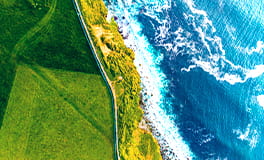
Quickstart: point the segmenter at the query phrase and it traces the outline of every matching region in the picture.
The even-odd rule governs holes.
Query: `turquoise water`
[[[172,159],[225,160],[263,160],[264,154],[264,25],[264,1],[260,0],[216,0],[212,1],[206,0],[173,0],[104,0],[109,10],[109,19],[114,16],[120,27],[120,31],[125,38],[126,45],[134,50],[136,54],[135,63],[141,76],[143,91],[143,96],[145,115],[153,129],[153,133],[159,141],[163,155],[163,159]]]

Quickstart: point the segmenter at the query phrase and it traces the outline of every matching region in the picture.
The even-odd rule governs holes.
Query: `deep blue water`
[[[183,159],[214,160],[218,159],[237,160],[264,160],[264,101],[264,46],[264,0],[194,0],[129,0],[125,1],[119,0],[105,0],[109,11],[109,16],[116,16],[121,31],[124,36],[126,44],[135,50],[136,54],[135,62],[142,77],[142,86],[145,93],[145,115],[152,123],[154,134],[160,142],[164,159]]]

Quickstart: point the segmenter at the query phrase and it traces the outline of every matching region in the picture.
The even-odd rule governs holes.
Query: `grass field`
[[[110,96],[93,58],[81,29],[71,0],[0,0],[0,84],[0,159],[71,159],[107,160],[113,159],[114,153],[113,148],[114,142],[113,137],[113,114]]]

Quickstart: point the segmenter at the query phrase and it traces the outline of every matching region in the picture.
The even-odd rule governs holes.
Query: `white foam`
[[[240,70],[243,72],[243,75],[236,74],[232,74],[227,72],[222,72],[220,68],[216,66],[217,62],[211,61],[206,61],[193,59],[196,65],[191,65],[188,69],[184,68],[183,67],[182,71],[189,71],[197,66],[201,68],[206,72],[207,72],[212,75],[214,75],[215,78],[220,81],[225,81],[233,85],[237,83],[243,83],[247,81],[247,80],[251,78],[255,78],[261,76],[264,72],[264,65],[258,65],[253,69],[245,69],[240,66],[233,66],[233,68]],[[226,62],[227,64],[227,61]]]
[[[264,95],[259,95],[258,97],[257,95],[257,100],[260,106],[262,106],[264,110]]]
[[[115,13],[125,17],[129,24],[122,21],[118,21],[119,27],[121,27],[122,31],[129,34],[128,38],[125,39],[125,43],[128,47],[132,48],[135,52],[135,60],[134,62],[139,72],[141,77],[142,87],[142,100],[144,104],[145,117],[151,122],[150,124],[152,127],[154,136],[157,138],[161,147],[161,151],[163,154],[163,159],[168,160],[186,160],[187,158],[191,160],[195,157],[186,143],[181,136],[175,123],[174,122],[175,117],[164,111],[163,107],[167,107],[172,104],[170,102],[164,103],[163,95],[166,91],[168,83],[165,76],[162,72],[157,65],[163,58],[162,54],[156,54],[161,56],[155,57],[153,53],[154,51],[150,45],[146,37],[141,34],[141,25],[137,21],[136,16],[134,17],[138,12],[137,8],[141,8],[142,6],[135,4],[131,5],[125,4],[120,0],[119,0],[117,6],[108,6],[110,10]],[[153,0],[149,6],[145,3],[146,13],[148,14],[153,13],[160,10],[168,8],[170,4],[164,2],[167,1],[161,1],[161,2]],[[161,34],[167,32],[166,28],[160,28]],[[128,12],[129,9],[129,14],[123,14],[124,12]],[[140,4],[144,4],[141,1]],[[130,8],[134,6],[134,9]]]
[[[188,40],[189,33],[179,27],[174,33],[169,30],[171,21],[169,16],[161,19],[156,14],[171,7],[170,1],[162,0],[139,0],[132,2],[126,3],[126,1],[118,0],[118,4],[108,7],[115,15],[124,16],[126,20],[118,20],[118,23],[124,33],[129,36],[125,40],[126,45],[134,50],[136,55],[135,59],[135,63],[140,74],[141,75],[143,100],[145,113],[146,118],[151,122],[150,125],[152,126],[154,135],[159,141],[163,155],[163,159],[177,160],[180,159],[192,159],[196,156],[191,151],[188,145],[182,138],[174,121],[175,117],[164,111],[165,105],[172,105],[167,100],[166,104],[162,96],[166,93],[167,85],[166,77],[162,72],[157,65],[163,58],[161,53],[153,54],[154,50],[149,43],[146,37],[141,34],[141,26],[137,21],[136,15],[140,14],[144,14],[156,20],[162,26],[156,30],[155,42],[156,41],[168,51],[173,51],[175,54],[170,55],[170,59],[174,58],[179,54],[187,54],[191,56],[192,64],[186,68],[182,68],[181,71],[189,72],[191,70],[198,67],[212,75],[219,81],[225,81],[231,84],[244,83],[247,79],[257,77],[263,74],[264,70],[262,65],[255,66],[255,69],[247,69],[233,63],[226,59],[225,54],[221,40],[221,38],[213,35],[216,31],[211,20],[210,22],[205,11],[196,9],[193,0],[184,0],[189,7],[192,13],[188,14],[186,13],[184,17],[191,20],[186,21],[193,26],[199,34],[200,37],[209,54],[202,53],[196,42]],[[175,42],[166,42],[167,36],[171,34],[175,35]],[[250,145],[254,146],[257,142],[257,138],[251,137],[250,139]],[[198,15],[201,19],[202,24],[195,23],[195,19]],[[185,51],[181,51],[177,48],[185,46],[190,50]],[[240,138],[244,139],[248,137],[241,132],[242,133]],[[226,65],[232,69],[224,71]],[[240,74],[232,72],[234,71],[240,72]],[[213,49],[218,52],[214,54]],[[160,55],[160,57],[156,57],[153,55]],[[212,44],[215,48],[211,49]],[[145,11],[141,11],[143,7]]]
[[[206,47],[208,54],[204,53],[205,52],[199,50],[199,48],[195,48],[195,43],[197,42],[193,42],[194,45],[190,45],[191,43],[190,41],[186,39],[188,37],[181,37],[185,31],[181,29],[180,32],[177,32],[177,36],[180,36],[181,38],[176,37],[177,43],[173,43],[173,46],[170,48],[176,48],[183,44],[188,47],[191,52],[188,51],[184,53],[193,55],[192,60],[193,64],[186,68],[182,68],[181,71],[185,71],[189,72],[192,68],[193,69],[197,67],[202,68],[206,72],[214,76],[217,80],[221,81],[225,81],[233,85],[237,83],[242,83],[246,82],[249,78],[255,78],[261,76],[264,72],[264,65],[257,65],[252,69],[248,69],[243,67],[239,65],[234,64],[225,57],[226,53],[223,47],[221,38],[213,34],[216,32],[216,31],[211,20],[207,17],[207,13],[205,11],[201,10],[195,8],[195,3],[191,0],[183,0],[188,6],[192,14],[184,14],[184,17],[189,20],[188,22],[194,27],[196,32],[198,33],[202,43]],[[255,48],[248,49],[248,54],[252,53],[257,52],[261,54],[264,48],[264,44],[262,41],[258,41]],[[227,29],[230,33],[234,40],[236,38],[234,34],[235,28],[227,25]],[[176,56],[179,54],[177,49],[174,49],[175,55],[172,56]],[[195,18],[202,19],[197,22],[196,23]]]
[[[214,76],[217,80],[221,81],[225,81],[233,85],[237,83],[242,83],[246,82],[249,78],[255,78],[262,75],[264,71],[263,65],[257,65],[252,69],[248,69],[238,65],[234,64],[225,57],[226,52],[223,48],[222,42],[221,38],[215,35],[216,30],[211,20],[210,21],[207,14],[205,11],[197,9],[193,0],[184,0],[190,10],[192,14],[185,13],[184,16],[188,23],[193,26],[199,35],[203,44],[207,48],[208,54],[203,53],[198,46],[196,49],[196,42],[191,41],[182,35],[191,35],[180,27],[174,32],[169,31],[171,21],[169,16],[166,16],[165,19],[160,19],[160,17],[156,16],[156,13],[169,8],[171,6],[170,1],[162,0],[164,1],[145,0],[141,0],[140,3],[145,4],[151,4],[149,5],[145,5],[146,11],[144,14],[149,15],[159,23],[162,25],[157,29],[156,34],[155,40],[159,45],[164,47],[168,51],[172,51],[175,53],[169,58],[171,59],[175,58],[179,54],[186,54],[193,55],[192,60],[193,64],[186,68],[182,68],[181,71],[189,71],[195,68],[195,66],[201,68],[205,71]],[[264,49],[264,41],[257,41],[256,47],[247,48],[243,49],[249,54],[256,53],[262,54]],[[231,35],[232,39],[237,39],[233,33],[235,32],[235,28],[231,26],[227,26],[227,30]],[[170,34],[176,35],[175,40],[177,42],[166,42],[166,40]],[[186,51],[179,51],[177,47],[181,47],[184,46],[189,49]],[[225,66],[229,66],[229,70],[224,70]],[[201,20],[196,23],[197,18]],[[214,52],[211,52],[213,48]],[[223,66],[219,66],[220,63]]]
[[[264,73],[264,65],[259,65],[255,66],[255,69],[250,70],[249,68],[246,72],[246,79],[259,77],[260,76]]]
[[[187,68],[181,68],[181,71],[190,72],[191,70],[192,69],[198,67],[195,65],[191,65]]]
[[[239,129],[233,130],[233,134],[234,133],[239,136],[237,138],[241,140],[242,141],[247,141],[249,145],[251,148],[255,148],[258,142],[259,137],[259,133],[258,133],[256,128],[255,130],[252,126],[252,123],[251,123],[247,125],[246,129],[244,129],[244,132]]]
[[[195,8],[195,4],[194,4],[193,0],[184,0],[184,1],[189,7],[193,13],[205,16],[206,17],[207,17],[207,13],[205,11],[201,10]]]
[[[264,42],[262,41],[258,41],[256,45],[256,48],[252,47],[250,49],[246,48],[246,52],[249,54],[257,53],[262,54],[264,50]]]
[[[144,109],[146,113],[145,115],[148,120],[151,121],[151,125],[153,129],[153,132],[156,137],[161,145],[162,152],[164,153],[164,159],[188,159],[186,158],[192,159],[193,155],[190,150],[187,144],[183,140],[178,131],[177,127],[173,121],[174,117],[169,116],[162,108],[162,105],[164,105],[163,99],[163,95],[162,93],[167,90],[161,90],[166,88],[166,83],[167,83],[165,75],[162,73],[154,63],[156,58],[154,58],[151,49],[148,44],[146,39],[141,37],[137,38],[140,35],[134,35],[135,39],[131,39],[127,42],[129,47],[131,44],[138,46],[134,48],[136,52],[136,56],[135,63],[141,76],[142,85],[143,89],[142,93],[143,95]],[[136,45],[135,42],[139,42]]]
[[[264,42],[262,41],[257,41],[256,46],[257,47],[252,47],[248,48],[250,47],[235,46],[236,49],[242,53],[251,55],[252,54],[260,54],[260,55],[264,53]]]

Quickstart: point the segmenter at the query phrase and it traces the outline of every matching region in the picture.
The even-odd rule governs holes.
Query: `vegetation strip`
[[[97,56],[100,61],[102,66],[112,82],[116,96],[116,101],[118,108],[118,145],[119,155],[121,160],[161,160],[160,150],[157,141],[154,139],[149,130],[145,130],[146,127],[140,127],[139,122],[142,121],[143,111],[140,107],[139,103],[140,101],[140,77],[133,62],[134,58],[134,52],[125,46],[122,35],[118,31],[118,27],[113,18],[109,21],[106,20],[107,14],[107,10],[102,0],[95,1],[93,0],[78,0],[84,21],[92,39]]]
[[[115,159],[119,160],[120,159],[119,155],[118,144],[118,130],[117,123],[118,118],[117,113],[116,98],[114,90],[110,80],[107,75],[100,61],[96,52],[96,50],[93,44],[93,42],[89,32],[84,21],[78,2],[76,0],[72,0],[76,11],[86,38],[91,49],[94,57],[102,75],[105,81],[110,92],[112,98],[112,102],[113,106],[115,123],[114,123],[115,145]]]

